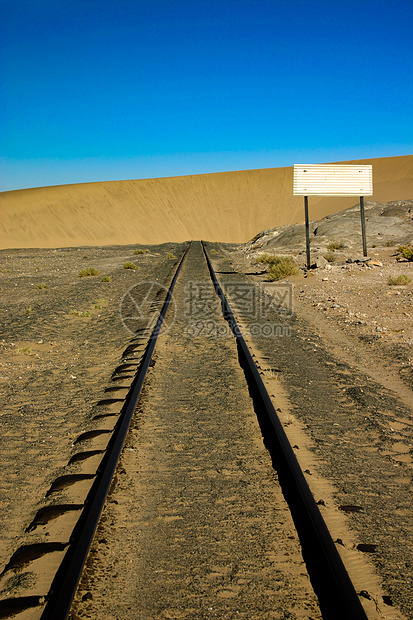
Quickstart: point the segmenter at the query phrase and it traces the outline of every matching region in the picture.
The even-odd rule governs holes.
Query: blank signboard
[[[294,165],[294,178],[293,191],[294,195],[312,196],[368,196],[373,194],[373,184],[372,165],[337,165],[311,164],[309,165]]]

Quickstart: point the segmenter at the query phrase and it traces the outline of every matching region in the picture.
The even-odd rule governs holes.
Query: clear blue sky
[[[399,155],[413,154],[413,0],[125,0],[0,0],[1,41],[0,92],[0,190],[81,182],[181,175]]]

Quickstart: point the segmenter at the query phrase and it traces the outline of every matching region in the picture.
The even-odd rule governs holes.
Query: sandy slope
[[[195,239],[217,240],[225,242],[245,242],[259,231],[276,226],[303,221],[303,199],[292,195],[293,168],[289,167],[157,179],[105,182],[46,187],[0,193],[0,248],[31,247],[53,247],[141,243],[148,244]],[[381,202],[413,198],[413,155],[401,157],[360,160],[351,163],[373,163],[374,199]],[[356,198],[310,198],[310,218],[317,219],[355,204]]]

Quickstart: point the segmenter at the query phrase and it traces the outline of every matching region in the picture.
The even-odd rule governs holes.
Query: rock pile
[[[412,200],[394,201],[385,204],[372,201],[365,203],[365,210],[367,243],[370,248],[387,246],[408,245],[413,243],[413,198]],[[360,209],[359,204],[326,217],[319,221],[310,222],[310,248],[315,260],[319,262],[318,266],[324,266],[323,261],[329,262],[323,255],[331,249],[338,250],[356,250],[362,252]],[[255,255],[266,252],[285,254],[299,254],[305,251],[305,224],[296,224],[291,226],[284,226],[263,231],[245,245],[246,252]],[[335,252],[336,260],[340,258],[340,253]],[[346,259],[344,254],[341,258]]]

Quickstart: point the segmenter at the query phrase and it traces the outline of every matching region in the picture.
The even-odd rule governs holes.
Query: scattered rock
[[[367,553],[375,553],[377,550],[378,545],[376,544],[365,544],[361,543],[357,545],[357,549],[362,552]]]
[[[317,256],[315,264],[317,268],[325,268],[328,263],[328,261],[322,256]]]

